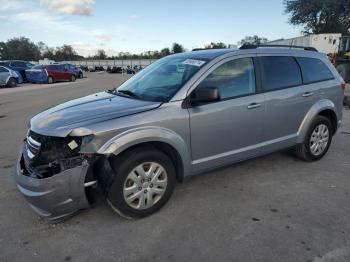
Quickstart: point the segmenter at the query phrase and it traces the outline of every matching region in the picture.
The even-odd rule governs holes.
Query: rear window
[[[300,66],[302,71],[303,79],[305,84],[322,81],[333,79],[334,77],[332,73],[328,67],[326,66],[324,62],[319,59],[311,58],[306,58],[298,57],[296,58]]]
[[[31,68],[35,69],[43,69],[44,67],[44,65],[36,65]]]
[[[301,85],[302,83],[302,78],[301,74],[300,69],[296,61],[293,57],[285,56],[265,56],[260,58],[261,63],[262,67],[262,75],[264,82],[263,87],[264,91],[268,91],[281,89],[294,86]]]

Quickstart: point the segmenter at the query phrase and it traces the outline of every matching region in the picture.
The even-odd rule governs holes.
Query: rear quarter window
[[[265,91],[269,91],[287,88],[289,87],[301,85],[302,83],[302,78],[299,66],[294,58],[289,56],[264,56],[259,58],[262,66],[263,90]]]
[[[334,77],[332,73],[328,67],[324,62],[319,59],[315,58],[310,58],[298,57],[296,58],[301,68],[304,83],[307,84],[315,82],[324,81],[334,79]]]

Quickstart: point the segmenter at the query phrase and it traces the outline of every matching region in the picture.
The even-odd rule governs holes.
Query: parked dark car
[[[89,70],[88,66],[80,65],[80,67],[79,67],[82,71],[86,72],[90,71]]]
[[[52,64],[48,65],[39,65],[35,66],[31,69],[26,70],[26,75],[28,82],[39,83],[48,83],[50,84],[54,82],[65,81],[75,81],[76,77],[75,73],[67,69],[67,66],[64,64]]]
[[[22,77],[23,81],[27,81],[25,71],[26,70],[31,68],[35,65],[27,61],[17,60],[8,60],[6,61],[0,61],[0,65],[20,73]]]
[[[75,66],[76,65],[69,64],[65,64],[67,70],[74,72],[76,76],[76,78],[82,79],[84,77],[83,72],[83,70],[82,69]]]
[[[121,67],[119,67],[113,66],[111,70],[110,69],[110,73],[124,73],[125,70]]]

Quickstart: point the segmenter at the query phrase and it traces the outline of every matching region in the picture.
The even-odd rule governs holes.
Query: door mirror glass
[[[217,87],[201,87],[203,88],[196,89],[191,95],[190,101],[192,105],[199,105],[201,104],[215,102],[220,100],[219,91]]]

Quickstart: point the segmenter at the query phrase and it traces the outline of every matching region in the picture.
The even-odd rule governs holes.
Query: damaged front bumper
[[[25,145],[23,145],[21,149],[16,171],[15,178],[17,186],[28,202],[31,208],[39,215],[45,219],[53,221],[60,220],[90,206],[86,193],[86,186],[90,186],[92,182],[86,182],[86,178],[89,168],[89,163],[85,160],[78,166],[72,167],[52,176],[44,178],[38,178],[33,170],[28,171],[25,162]]]

